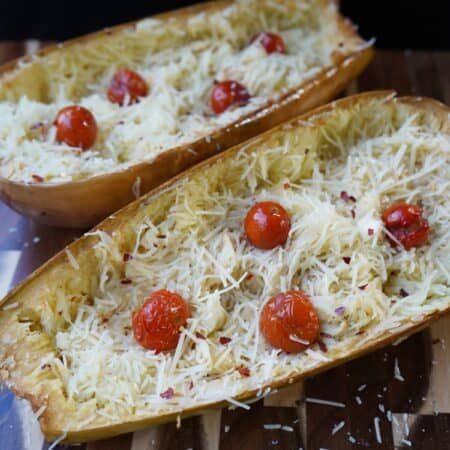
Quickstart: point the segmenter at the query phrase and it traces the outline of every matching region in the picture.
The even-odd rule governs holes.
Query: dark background
[[[0,39],[24,39],[33,38],[45,40],[62,40],[102,28],[193,3],[195,1],[177,0],[164,1],[148,0],[112,0],[108,1],[90,0],[65,0],[53,1],[37,0],[33,1],[13,0],[0,0]],[[378,48],[407,49],[431,49],[450,50],[450,0],[423,0],[419,1],[391,0],[341,0],[341,10],[358,25],[364,38],[376,37]]]

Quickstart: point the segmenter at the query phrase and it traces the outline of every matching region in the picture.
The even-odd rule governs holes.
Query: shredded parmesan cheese
[[[304,400],[308,403],[311,403],[324,405],[342,408],[345,408],[346,405],[344,403],[326,400],[316,398],[312,398],[308,397]]]
[[[62,374],[70,398],[85,401],[94,398],[103,405],[102,411],[114,417],[122,411],[131,412],[151,404],[153,410],[160,411],[205,401],[226,400],[234,405],[248,409],[249,405],[233,400],[243,389],[260,388],[264,383],[330,359],[336,349],[351,342],[355,345],[384,330],[398,326],[401,317],[427,312],[447,303],[449,289],[445,276],[436,266],[437,259],[448,265],[450,234],[448,223],[449,197],[441,194],[449,189],[449,166],[443,162],[450,152],[449,139],[420,126],[415,117],[403,119],[394,128],[381,118],[377,135],[356,137],[353,143],[344,144],[332,125],[322,128],[322,144],[305,155],[301,141],[295,145],[289,140],[256,153],[239,153],[232,169],[227,169],[229,180],[196,179],[182,184],[170,193],[172,200],[166,218],[155,223],[148,215],[135,228],[132,258],[124,264],[123,253],[117,250],[113,238],[100,231],[94,232],[99,239],[96,248],[99,260],[99,288],[93,304],[81,304],[72,323],[56,335],[56,347],[68,362]],[[259,312],[265,299],[295,286],[308,293],[320,315],[322,331],[329,335],[327,355],[314,346],[299,355],[280,354],[266,343],[259,332]],[[124,333],[132,314],[152,291],[161,288],[176,291],[189,301],[193,316],[173,354],[154,354],[137,345],[131,332]],[[382,226],[379,218],[383,207],[401,199],[421,203],[433,231],[430,245],[420,250],[396,252],[377,231],[373,237],[367,234],[368,226],[378,231]],[[269,199],[281,203],[291,215],[292,226],[287,244],[269,251],[257,250],[241,239],[243,218],[254,201]],[[347,203],[339,197],[343,190],[356,197],[356,218],[352,217]],[[307,402],[344,408],[344,403],[307,397]],[[270,185],[261,185],[260,177],[268,176],[276,160],[277,168]],[[241,177],[241,170],[247,172],[236,191],[230,192],[231,180]],[[169,400],[160,398],[159,394],[171,386],[177,394]],[[251,363],[251,377],[242,377],[236,369],[247,366]],[[346,315],[335,315],[335,309],[346,304]],[[325,165],[318,155],[335,154]],[[412,294],[406,297],[399,296],[400,286]],[[350,265],[342,261],[342,255],[351,255]],[[132,280],[132,284],[120,284],[122,277]],[[291,188],[284,189],[286,175]],[[196,331],[207,339],[195,338]],[[246,184],[247,195],[240,193]],[[221,344],[221,337],[226,337],[226,345]],[[216,181],[220,186],[210,190]]]
[[[110,36],[110,46],[73,49],[74,53],[51,58],[48,68],[53,98],[50,104],[22,97],[16,102],[0,101],[0,175],[16,181],[33,182],[33,175],[43,181],[52,183],[76,180],[122,169],[141,161],[151,161],[164,151],[177,146],[207,138],[218,129],[228,127],[238,119],[277,100],[289,90],[313,78],[317,73],[331,64],[333,53],[347,54],[361,46],[361,42],[343,37],[335,18],[336,7],[333,2],[323,8],[323,2],[286,2],[279,4],[274,0],[265,0],[264,5],[253,0],[236,2],[222,11],[215,12],[205,20],[203,13],[193,16],[184,24],[176,21],[143,20],[138,23],[134,32],[122,36],[122,43]],[[100,132],[92,149],[80,152],[55,140],[54,118],[59,109],[75,102],[87,108],[95,115]],[[124,65],[137,71],[149,84],[151,93],[135,104],[121,107],[109,101],[105,92],[115,70]],[[220,115],[213,114],[209,105],[209,96],[214,80],[237,80],[249,90],[252,100],[245,106],[230,109]],[[286,43],[288,53],[267,55],[260,43],[248,44],[255,33],[266,29],[280,34]],[[136,196],[139,187],[137,183],[132,189]]]
[[[56,326],[50,322],[48,313],[40,320],[54,343],[54,350],[46,356],[60,379],[68,401],[91,408],[92,426],[152,414],[157,415],[203,404],[224,401],[249,410],[250,406],[234,399],[246,392],[268,393],[267,385],[318,367],[335,358],[342,358],[388,332],[405,330],[414,319],[449,307],[450,289],[447,279],[437,263],[450,267],[450,194],[450,137],[439,130],[437,124],[419,113],[412,116],[409,108],[375,101],[351,111],[336,109],[321,118],[322,127],[283,130],[263,139],[247,146],[209,166],[207,175],[196,171],[142,205],[136,217],[128,217],[112,236],[99,229],[88,234],[94,241],[89,268],[81,264],[69,277],[79,277],[82,270],[90,286],[55,287],[47,296],[62,298],[60,303],[72,305]],[[259,332],[259,316],[262,306],[274,294],[297,288],[307,293],[319,315],[328,348],[325,354],[315,342],[304,352],[294,355],[274,350]],[[156,353],[138,346],[131,330],[131,316],[157,288],[178,292],[189,304],[192,314],[174,352]],[[276,200],[289,212],[292,227],[285,246],[263,251],[252,247],[243,236],[242,223],[249,208],[257,201]],[[408,251],[393,248],[383,235],[382,211],[396,201],[420,203],[432,231],[428,245]],[[308,397],[305,402],[344,408],[344,403]],[[356,198],[350,205],[340,197],[343,190]],[[250,376],[241,376],[238,368],[250,368]],[[335,315],[336,308],[345,304],[345,314]],[[171,388],[174,395],[163,399],[161,394]],[[342,260],[343,255],[352,257],[348,264]],[[376,231],[371,237],[367,232],[368,227]],[[365,384],[357,388],[358,393],[367,388]],[[122,285],[123,278],[133,281]],[[30,338],[40,335],[30,331]],[[403,297],[401,288],[410,294]],[[9,346],[6,340],[0,351]]]
[[[225,400],[232,405],[231,409],[234,405],[234,407],[238,407],[246,410],[250,410],[250,406],[248,404],[241,402],[240,402],[235,399],[230,397],[226,397]]]
[[[65,250],[70,263],[75,270],[79,270],[80,268],[80,267],[77,261],[70,250],[68,249]]]
[[[64,433],[54,441],[52,443],[48,448],[48,450],[52,450],[56,448],[59,444],[61,442],[66,438],[67,434],[68,433]]]
[[[342,421],[336,424],[335,424],[332,430],[332,435],[336,434],[339,431],[344,427],[345,423],[345,421]]]
[[[39,419],[42,415],[47,407],[47,406],[48,405],[44,404],[34,413],[36,420],[40,420]]]
[[[140,189],[141,183],[141,179],[138,175],[138,177],[136,177],[134,184],[133,182],[132,190],[134,197],[137,198],[141,195],[141,191]]]
[[[394,378],[400,381],[405,381],[404,377],[401,374],[398,361],[398,358],[395,358],[394,373]]]
[[[264,429],[269,430],[276,430],[281,429],[282,425],[280,424],[264,424]]]
[[[2,307],[3,311],[5,311],[17,308],[19,305],[19,303],[18,302],[14,302],[9,304],[8,304]]]
[[[380,445],[382,442],[382,438],[380,428],[380,418],[376,416],[374,419],[374,423],[375,435],[377,441]]]

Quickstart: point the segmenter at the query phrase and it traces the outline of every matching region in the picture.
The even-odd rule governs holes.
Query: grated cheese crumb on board
[[[52,450],[56,448],[59,444],[61,442],[66,438],[67,434],[68,433],[64,433],[54,441],[51,444],[48,448],[48,450]]]
[[[280,424],[264,424],[264,429],[269,430],[276,430],[281,429],[282,425]]]
[[[89,268],[90,294],[83,298],[83,288],[56,287],[51,295],[76,302],[72,311],[63,311],[60,325],[50,324],[46,315],[41,327],[47,327],[57,349],[46,356],[58,376],[69,401],[87,408],[82,421],[69,424],[75,427],[89,422],[98,425],[127,418],[180,410],[201,404],[222,401],[248,409],[239,396],[246,391],[267,393],[267,385],[316,367],[361,346],[391,330],[406,329],[405,321],[449,307],[450,289],[446,273],[439,266],[450,266],[449,190],[450,186],[450,139],[418,114],[412,116],[409,110],[375,104],[359,108],[356,114],[337,110],[324,117],[322,129],[283,130],[253,153],[244,147],[231,158],[224,158],[209,168],[208,177],[196,172],[152,198],[151,206],[143,206],[136,217],[127,222],[127,232],[111,236],[99,229],[87,235],[96,242],[88,262],[96,261],[96,274]],[[283,354],[267,345],[259,331],[259,313],[265,301],[278,292],[297,288],[307,292],[318,312],[328,350],[325,354],[316,343],[298,355]],[[130,328],[132,312],[139,308],[152,291],[164,288],[180,293],[189,303],[192,313],[175,352],[156,354],[136,344]],[[384,238],[380,214],[388,205],[400,200],[421,204],[432,230],[429,245],[409,251],[394,250]],[[242,235],[242,223],[248,209],[256,201],[269,199],[281,203],[290,215],[292,225],[287,245],[265,252],[250,246]],[[345,403],[306,397],[306,402],[345,408]],[[347,203],[340,198],[343,190],[356,198],[354,219]],[[71,280],[87,268],[79,255],[79,269],[67,272]],[[235,368],[251,367],[251,376],[243,378]],[[160,397],[170,386],[176,394],[168,400]],[[336,307],[346,304],[346,313],[335,315]],[[12,368],[4,353],[0,354],[4,366]],[[342,261],[342,255],[352,256],[350,265]],[[219,342],[223,335],[231,339],[225,346]],[[123,277],[133,280],[131,284],[120,284]],[[29,331],[29,339],[40,335],[35,331]],[[402,297],[400,290],[405,289],[410,295]],[[198,339],[195,333],[200,333],[207,339]],[[368,227],[376,231],[369,237]]]
[[[394,378],[400,381],[405,381],[404,377],[401,374],[398,361],[398,358],[395,358],[394,369]]]
[[[345,39],[334,17],[336,7],[333,2],[324,8],[319,6],[319,2],[287,2],[283,5],[273,0],[266,0],[263,7],[256,1],[239,1],[205,20],[203,14],[194,15],[183,27],[175,21],[162,22],[156,19],[138,21],[134,35],[124,35],[124,42],[101,50],[101,54],[86,50],[52,61],[49,77],[54,83],[54,99],[50,104],[22,97],[16,102],[0,101],[0,175],[15,181],[33,182],[33,174],[50,183],[71,181],[118,170],[142,161],[152,161],[157,155],[170,148],[209,137],[214,131],[232,124],[238,119],[278,98],[291,89],[314,77],[318,72],[331,64],[333,52],[349,53],[361,46],[361,42]],[[55,142],[56,129],[52,124],[58,110],[75,102],[90,109],[97,121],[99,134],[93,148],[78,153],[72,147]],[[122,107],[109,101],[105,92],[117,66],[126,66],[139,72],[150,86],[150,93],[136,104]],[[247,106],[230,109],[220,115],[213,115],[209,105],[209,96],[214,80],[235,80],[246,86],[252,97]],[[255,33],[266,29],[280,34],[286,43],[288,53],[267,55],[260,43],[247,44]],[[79,71],[88,73],[90,65],[96,68],[90,78]],[[255,8],[262,12],[255,15]],[[78,99],[80,90],[84,94]],[[344,46],[338,46],[342,39]]]
[[[337,407],[341,408],[345,408],[346,405],[344,403],[326,400],[315,398],[308,397],[304,400],[308,403],[318,404],[323,405]]]
[[[378,443],[381,444],[382,442],[382,438],[380,428],[380,418],[376,416],[374,419],[374,424],[375,436]]]
[[[345,421],[342,421],[334,425],[331,434],[332,432],[332,435],[336,434],[339,431],[345,426]]]

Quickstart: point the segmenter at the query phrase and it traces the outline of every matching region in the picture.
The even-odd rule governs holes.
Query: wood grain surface
[[[450,317],[441,320],[429,329],[414,336],[403,342],[341,366],[300,384],[291,386],[253,404],[250,410],[228,409],[212,411],[199,417],[183,420],[179,428],[173,423],[112,439],[78,446],[72,449],[89,450],[258,450],[266,449],[289,450],[316,450],[385,449],[450,450],[450,394],[448,387],[450,372]],[[347,89],[346,94],[373,89],[392,88],[402,95],[409,94],[429,96],[450,104],[450,53],[436,52],[406,52],[380,51],[365,73]],[[35,224],[0,203],[0,295],[18,282],[65,245],[80,235],[82,231],[53,228]],[[44,450],[48,448],[39,431],[36,420],[26,402],[15,399],[12,394],[5,390],[0,392],[0,449],[5,450]],[[37,49],[43,44],[36,41],[0,43],[0,63]],[[343,403],[339,407],[317,403],[317,399]],[[402,376],[394,377],[396,364]],[[72,448],[58,445],[57,449]]]

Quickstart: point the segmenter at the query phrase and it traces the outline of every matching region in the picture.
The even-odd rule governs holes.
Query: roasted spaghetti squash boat
[[[299,380],[411,334],[450,310],[450,219],[450,133],[449,108],[433,100],[418,98],[397,98],[387,91],[348,97],[304,115],[196,166],[121,210],[50,260],[7,296],[0,311],[0,374],[4,383],[42,412],[39,423],[48,439],[62,437],[71,442],[101,438],[198,413],[208,408],[240,402],[267,394],[272,388]]]
[[[358,75],[371,59],[373,48],[358,36],[349,22],[342,18],[331,0],[252,0],[212,2],[124,25],[74,40],[6,65],[0,71],[0,197],[14,209],[44,223],[74,227],[92,226],[108,215],[191,165],[329,100]]]

